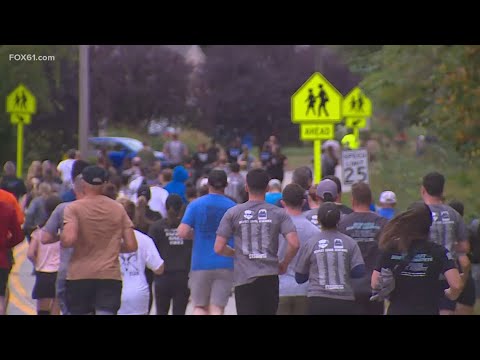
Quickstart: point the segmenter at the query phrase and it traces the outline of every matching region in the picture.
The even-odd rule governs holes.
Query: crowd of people
[[[389,190],[382,192],[375,206],[370,186],[365,183],[353,184],[351,208],[342,202],[342,184],[330,170],[318,184],[314,184],[311,168],[306,166],[295,169],[290,185],[283,186],[286,159],[275,137],[270,137],[261,148],[259,160],[237,138],[224,150],[214,143],[209,147],[202,143],[191,157],[187,147],[175,134],[163,149],[170,167],[162,167],[147,144],[133,159],[126,159],[121,167],[111,164],[106,153],[99,153],[96,165],[83,161],[77,150],[70,150],[66,158],[56,166],[49,161],[31,163],[25,182],[15,176],[15,164],[5,163],[0,193],[0,314],[5,314],[9,274],[14,262],[12,249],[26,238],[29,243],[27,258],[33,263],[35,283],[31,296],[36,300],[38,315],[115,315],[148,315],[155,303],[156,315],[184,315],[190,301],[195,315],[222,315],[232,294],[238,315],[365,314],[472,314],[476,298],[470,263],[476,261],[478,230],[468,230],[462,218],[464,206],[460,203],[444,204],[443,193],[445,178],[439,173],[426,174],[420,189],[421,200],[402,212],[395,210],[396,194]],[[334,168],[328,158],[335,158],[336,147],[328,145],[324,153],[326,169]]]

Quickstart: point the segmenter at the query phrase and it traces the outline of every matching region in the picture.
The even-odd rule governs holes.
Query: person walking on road
[[[12,267],[11,254],[11,249],[20,243],[24,240],[24,235],[21,229],[21,224],[19,220],[14,206],[5,202],[0,200],[0,315],[4,315],[6,310],[6,294],[9,275]],[[14,198],[14,196],[9,193],[8,194]]]
[[[371,302],[370,299],[372,291],[371,286],[371,279],[372,273],[375,268],[379,253],[378,245],[381,233],[388,220],[369,210],[372,202],[372,194],[369,185],[365,183],[357,183],[352,186],[352,207],[354,212],[345,216],[341,219],[338,227],[339,231],[355,240],[360,248],[366,267],[366,276],[356,279],[352,283],[355,293],[356,302],[361,315],[382,315],[384,312],[384,307],[382,302]]]
[[[171,194],[167,199],[166,205],[168,214],[166,218],[158,221],[153,224],[148,235],[153,239],[159,251],[165,262],[165,270],[163,274],[155,276],[155,298],[157,315],[168,315],[171,306],[173,315],[185,315],[190,295],[190,290],[188,286],[189,273],[191,265],[192,245],[192,241],[183,239],[178,236],[178,228],[184,212],[185,207],[180,197],[175,194]]]
[[[127,253],[136,251],[138,247],[133,230],[133,224],[122,205],[111,199],[102,195],[103,186],[107,180],[107,174],[105,170],[97,166],[89,166],[83,170],[82,175],[85,197],[70,204],[64,210],[64,228],[61,237],[62,246],[74,249],[67,273],[66,296],[68,310],[73,315],[91,314],[104,315],[116,315],[121,305],[122,278],[120,269],[119,252]]]
[[[64,211],[71,201],[79,200],[84,197],[83,182],[81,176],[83,171],[89,164],[81,160],[76,160],[72,168],[71,178],[73,179],[73,200],[64,202],[56,207],[42,229],[42,233],[39,237],[42,244],[50,244],[59,241],[58,233],[63,230]],[[62,315],[68,315],[68,310],[66,304],[66,279],[68,266],[73,252],[73,248],[63,248],[60,243],[59,264],[55,286],[56,290],[56,296]]]
[[[422,202],[415,204],[408,210],[392,219],[385,227],[380,239],[380,248],[383,252],[372,274],[371,285],[378,293],[373,299],[380,295],[382,298],[388,296],[390,304],[386,315],[439,315],[439,293],[443,293],[453,301],[460,295],[463,286],[463,282],[455,264],[452,254],[443,246],[429,241],[429,234],[432,223],[432,214],[428,206]],[[448,284],[447,289],[444,289],[438,279],[440,275],[444,276]]]
[[[27,192],[27,190],[24,181],[16,176],[16,167],[13,162],[9,161],[4,164],[4,174],[1,179],[0,188],[7,191],[11,193],[15,196],[18,202]]]
[[[253,169],[247,175],[247,182],[246,189],[249,195],[249,201],[243,204],[237,205],[226,212],[221,221],[217,231],[217,237],[215,243],[215,253],[234,258],[234,275],[235,297],[238,315],[275,315],[278,309],[279,299],[279,276],[286,272],[289,264],[295,256],[300,246],[294,223],[285,210],[265,202],[265,196],[270,178],[264,169]],[[283,260],[278,258],[279,238],[280,234],[284,236],[288,244]],[[234,247],[232,248],[227,242],[234,235]]]
[[[139,248],[135,252],[121,253],[119,257],[122,275],[122,286],[121,305],[117,315],[149,315],[151,310],[150,299],[152,295],[146,274],[146,269],[148,269],[156,275],[161,275],[164,270],[164,262],[153,241],[149,236],[137,230],[134,230],[135,238]],[[131,221],[135,219],[135,204],[130,200],[123,198],[118,201],[124,208]]]
[[[318,210],[318,217],[322,230],[308,240],[307,244],[301,248],[295,270],[297,283],[302,284],[309,280],[308,293],[308,315],[354,315],[359,314],[359,309],[355,301],[352,279],[362,278],[366,273],[363,257],[356,241],[338,231],[337,225],[340,220],[340,211],[335,203],[330,202],[322,204]]]
[[[56,296],[56,286],[55,288],[60,259],[60,242],[49,244],[43,244],[41,240],[44,233],[39,226],[32,234],[27,254],[28,259],[32,262],[35,268],[35,284],[32,293],[32,299],[37,300],[37,315],[60,315],[60,310]],[[60,197],[54,195],[46,198],[45,205],[45,209],[48,219],[56,208],[61,202]]]
[[[237,204],[223,194],[227,184],[227,174],[221,170],[212,170],[208,177],[208,185],[209,193],[193,201],[188,206],[178,229],[178,237],[187,240],[193,239],[193,246],[191,268],[189,279],[189,286],[194,308],[193,315],[222,315],[232,291],[233,281],[233,259],[216,254],[214,250],[215,234],[222,218],[228,210]]]
[[[295,267],[300,251],[290,263],[287,269],[287,272],[279,277],[279,303],[277,315],[306,315],[308,303],[307,298],[308,282],[300,285],[295,281]],[[285,210],[292,220],[295,226],[300,244],[300,249],[306,245],[309,239],[319,234],[320,230],[306,219],[301,210],[304,202],[304,192],[303,188],[296,184],[289,184],[284,188],[282,203]],[[288,243],[282,234],[280,235],[279,242],[279,258],[284,258],[288,245]]]
[[[445,247],[451,253],[455,260],[460,271],[464,276],[465,287],[461,296],[465,298],[475,297],[473,280],[470,275],[471,264],[468,255],[470,248],[467,229],[461,215],[451,207],[443,203],[443,194],[445,181],[445,177],[441,174],[437,172],[431,172],[424,176],[421,188],[421,195],[423,200],[429,207],[431,211],[433,219],[429,237],[430,241]],[[452,300],[441,293],[440,310],[440,315],[454,315],[457,307],[457,302]],[[448,283],[443,278],[442,282],[445,290],[448,287]]]

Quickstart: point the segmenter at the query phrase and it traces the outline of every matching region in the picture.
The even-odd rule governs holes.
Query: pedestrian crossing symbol
[[[343,106],[342,113],[343,117],[348,118],[366,118],[372,116],[372,104],[371,100],[367,97],[359,87],[354,87],[345,98],[343,102]]]
[[[293,123],[314,122],[339,122],[342,118],[342,96],[338,90],[320,73],[316,72],[297,90],[291,98],[291,118]]]
[[[16,113],[25,114],[35,114],[37,109],[36,106],[36,99],[34,95],[22,84],[21,84],[7,96],[6,107],[6,111],[12,114]]]

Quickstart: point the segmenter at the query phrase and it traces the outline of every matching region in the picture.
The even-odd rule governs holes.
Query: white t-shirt
[[[162,216],[163,218],[167,218],[166,201],[169,195],[168,191],[163,188],[159,186],[153,186],[151,187],[150,188],[151,194],[151,198],[148,204],[148,205],[152,211],[154,211],[159,212]]]
[[[130,200],[136,204],[137,200],[137,193],[144,179],[144,177],[143,176],[139,176],[133,180],[128,184],[128,190],[131,195],[130,198]]]
[[[74,159],[67,159],[62,161],[58,164],[57,169],[60,173],[61,171],[61,176],[63,183],[67,183],[67,184],[71,182],[71,173],[73,165],[75,161]]]
[[[117,315],[143,315],[148,314],[149,294],[148,284],[145,275],[145,267],[156,271],[164,262],[159,253],[152,239],[139,231],[134,231],[138,246],[137,251],[132,253],[121,253],[119,257],[121,266],[123,284],[122,288],[121,305]]]

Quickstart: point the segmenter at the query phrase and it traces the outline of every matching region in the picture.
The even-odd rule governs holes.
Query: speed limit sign
[[[358,182],[362,182],[369,183],[369,168],[368,153],[366,149],[360,149],[356,150],[346,150],[342,151],[342,173],[343,185],[350,186]]]

